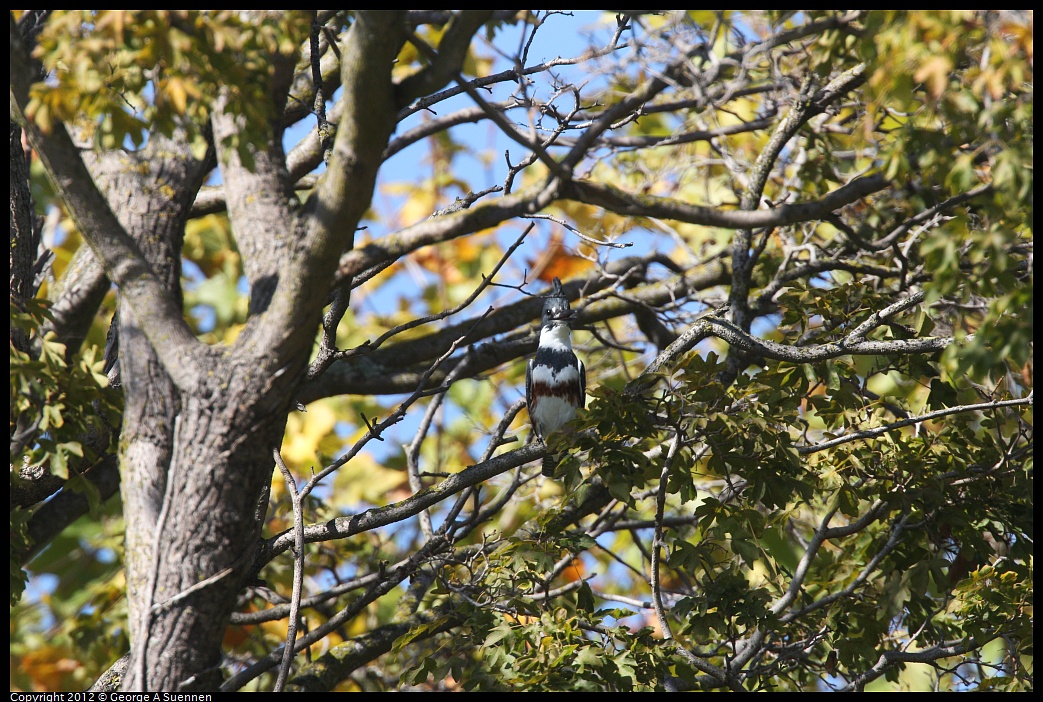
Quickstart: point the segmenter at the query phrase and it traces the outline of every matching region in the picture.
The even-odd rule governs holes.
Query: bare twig
[[[804,607],[797,610],[792,610],[780,618],[784,622],[793,621],[809,612],[820,608],[845,597],[851,596],[872,574],[887,555],[899,544],[901,536],[906,529],[910,517],[906,512],[894,523],[888,540],[866,565],[855,579],[842,589],[824,596]]]
[[[313,644],[355,617],[371,603],[389,592],[412,573],[431,556],[446,545],[445,539],[436,536],[428,541],[410,558],[399,566],[386,572],[384,577],[340,612],[298,639],[291,650],[295,652]],[[261,658],[255,663],[223,683],[220,690],[227,691],[240,689],[243,685],[277,664],[283,659],[285,646]]]
[[[540,214],[525,215],[525,219],[542,219],[552,221],[562,226],[585,241],[596,246],[603,246],[620,249],[631,247],[633,242],[618,243],[598,240],[584,234],[578,229],[562,219],[552,215]]]
[[[165,534],[166,522],[172,500],[174,477],[172,469],[166,475],[164,495],[162,505],[151,544],[152,561],[148,579],[145,600],[142,607],[139,639],[141,643],[140,651],[136,652],[136,665],[126,689],[147,691],[149,689],[147,677],[147,656],[150,630],[154,612],[154,604],[161,561],[160,546],[161,536]],[[172,435],[177,438],[181,418],[179,414],[175,419],[174,429]]]
[[[466,367],[464,363],[458,363],[447,376],[443,384],[446,390],[436,393],[427,408],[411,443],[404,447],[406,451],[408,482],[415,495],[423,489],[419,468],[419,457],[421,448],[436,414],[441,406],[448,388],[457,380],[459,375]],[[421,530],[428,538],[433,536],[432,524],[430,514],[426,508],[418,513]]]
[[[432,322],[441,320],[458,313],[469,306],[492,282],[496,275],[505,263],[523,242],[535,225],[531,223],[510,247],[503,254],[488,276],[482,275],[482,281],[467,299],[455,307],[438,313],[415,319],[391,329],[382,334],[372,342],[367,342],[353,349],[338,354],[338,359],[346,359],[361,353],[369,353],[378,348],[386,341],[394,336],[403,332]]]
[[[1031,393],[1027,398],[983,403],[946,408],[921,415],[906,418],[884,426],[861,431],[813,445],[797,447],[797,451],[802,455],[807,455],[853,441],[875,437],[900,428],[917,424],[929,420],[954,414],[1006,407],[1031,405],[1033,400]]]
[[[332,148],[332,134],[326,115],[326,97],[323,90],[323,79],[320,62],[321,58],[319,47],[319,34],[323,27],[318,15],[318,11],[313,11],[310,36],[310,45],[311,51],[310,60],[312,71],[313,88],[315,93],[313,107],[317,122],[317,130],[320,140],[323,157],[323,161],[328,162],[330,152]]]
[[[656,500],[655,532],[651,556],[650,577],[654,609],[665,639],[670,639],[674,638],[671,626],[663,605],[661,575],[660,570],[664,528],[663,523],[669,473],[674,459],[679,449],[681,441],[681,430],[676,430],[663,463]]]
[[[501,130],[505,135],[536,154],[551,172],[563,178],[568,178],[568,174],[564,172],[560,164],[549,155],[540,144],[529,140],[504,118],[500,111],[491,106],[478,92],[473,85],[458,72],[454,72],[453,77],[456,82]],[[437,53],[425,42],[414,34],[410,34],[409,40],[419,51],[432,60],[437,59]]]
[[[294,520],[293,526],[294,540],[294,565],[293,582],[289,613],[288,629],[279,672],[273,691],[279,692],[283,691],[293,658],[302,593],[304,565],[303,513],[300,494],[297,489],[296,481],[276,446],[273,450],[273,456],[283,476],[290,494]]]
[[[469,335],[465,334],[452,343],[449,349],[434,362],[421,377],[416,389],[409,397],[405,399],[393,413],[383,421],[371,423],[363,415],[362,417],[368,428],[367,433],[360,439],[339,459],[311,477],[301,491],[302,499],[308,495],[325,477],[345,464],[357,455],[367,443],[373,439],[383,440],[381,435],[383,431],[402,420],[408,408],[421,397],[425,395],[425,389],[429,378],[444,361],[455,352]],[[480,323],[493,309],[489,308],[474,324]]]

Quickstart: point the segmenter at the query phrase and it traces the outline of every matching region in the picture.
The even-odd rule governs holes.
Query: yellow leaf
[[[318,448],[321,441],[332,432],[336,422],[336,415],[326,402],[317,402],[308,406],[307,411],[294,413],[288,417],[283,444],[281,451],[283,457],[289,466],[299,468],[315,465],[318,461]]]
[[[399,212],[399,220],[403,226],[409,226],[427,218],[437,209],[435,200],[435,196],[433,192],[421,190],[417,190],[412,193],[409,198],[403,205]]]
[[[952,63],[948,57],[935,55],[923,62],[914,75],[915,80],[924,84],[931,98],[937,99],[942,95],[948,85],[950,72],[952,68]]]
[[[185,113],[187,106],[187,96],[184,83],[180,78],[170,78],[159,82],[159,87],[161,95],[172,104],[176,112],[181,116]]]
[[[394,499],[391,493],[408,482],[404,472],[385,468],[377,463],[370,454],[363,453],[358,455],[336,473],[333,502],[339,508],[355,509],[360,502],[378,505],[386,504]]]

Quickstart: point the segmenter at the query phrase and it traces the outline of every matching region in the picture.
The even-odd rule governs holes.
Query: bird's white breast
[[[534,410],[534,421],[538,424],[540,436],[546,437],[560,428],[576,416],[576,409],[563,399],[555,396],[547,396],[539,399]]]
[[[549,366],[535,365],[532,370],[532,375],[531,379],[533,383],[544,383],[548,385],[555,386],[567,383],[579,384],[579,371],[577,367],[573,365],[567,366],[556,371]]]

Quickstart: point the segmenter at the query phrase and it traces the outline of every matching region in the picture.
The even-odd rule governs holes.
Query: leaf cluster
[[[219,96],[227,101],[229,109],[244,116],[247,130],[238,137],[246,144],[259,135],[249,133],[274,117],[274,105],[268,92],[273,69],[272,56],[294,57],[308,28],[308,18],[299,11],[271,13],[258,24],[233,11],[106,10],[56,10],[38,37],[35,55],[41,62],[48,80],[33,85],[27,113],[46,134],[59,123],[78,124],[82,137],[107,150],[130,145],[142,147],[150,132],[171,136],[177,130],[185,130],[198,159],[206,152],[205,128]],[[238,148],[239,142],[224,146]]]

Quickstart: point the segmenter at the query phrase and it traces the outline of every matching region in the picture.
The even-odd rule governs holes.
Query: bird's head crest
[[[575,316],[571,309],[559,278],[554,278],[552,293],[545,298],[543,310],[543,323],[545,324],[552,320],[557,321],[566,321],[570,320]]]

